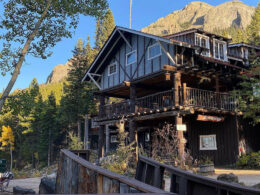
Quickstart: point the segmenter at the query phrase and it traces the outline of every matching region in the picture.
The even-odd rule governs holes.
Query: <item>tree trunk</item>
[[[26,55],[30,47],[31,42],[33,41],[37,33],[42,22],[46,16],[51,5],[51,0],[48,1],[45,9],[41,16],[37,22],[33,31],[29,36],[20,54],[19,60],[18,61],[15,66],[14,73],[13,71],[12,76],[0,99],[0,113],[2,109],[5,101],[13,87],[17,79],[19,74],[20,74],[20,70],[24,61]]]
[[[48,167],[50,166],[50,162],[51,150],[51,131],[49,128],[49,134],[48,139],[49,143],[48,144],[48,157],[47,161]]]
[[[77,132],[78,137],[78,141],[81,142],[81,122],[79,119],[77,122],[77,128],[78,134]]]
[[[89,149],[89,116],[88,113],[85,117],[85,121],[84,126],[85,127],[84,130],[84,149]]]
[[[13,162],[12,149],[10,145],[10,162],[11,160],[10,167],[10,171],[12,171]]]

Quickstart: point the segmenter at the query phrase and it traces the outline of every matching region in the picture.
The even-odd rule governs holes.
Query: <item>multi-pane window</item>
[[[157,57],[161,55],[161,46],[159,44],[155,44],[151,46],[150,46],[148,50],[148,58],[149,60]]]
[[[214,134],[212,135],[200,135],[200,150],[217,150],[216,137],[216,135]]]
[[[117,137],[117,135],[111,135],[110,139],[110,143],[117,143],[118,142]]]
[[[117,70],[117,66],[116,63],[112,63],[114,64],[110,64],[108,67],[108,76],[110,76],[114,74],[116,74]]]
[[[220,59],[224,60],[224,45],[220,43],[219,46],[219,51]]]
[[[195,34],[195,44],[196,46],[200,46],[200,47],[204,48],[201,54],[205,56],[208,56],[209,55],[209,51],[206,49],[209,49],[209,37],[203,35],[197,34]]]
[[[225,49],[226,51],[225,47],[225,43],[223,42],[219,42],[221,41],[214,40],[214,56],[216,59],[225,60]]]
[[[127,54],[126,55],[126,65],[129,65],[135,63],[137,60],[137,54],[136,50],[131,52]]]

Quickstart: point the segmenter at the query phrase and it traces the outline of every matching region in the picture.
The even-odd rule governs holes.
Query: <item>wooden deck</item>
[[[179,110],[190,111],[190,112],[199,111],[207,112],[226,113],[236,113],[238,104],[235,97],[228,93],[215,92],[211,91],[187,87],[183,87],[178,90],[178,104],[177,106],[174,93],[174,89],[169,90],[149,95],[139,98],[135,99],[135,112],[131,112],[130,108],[131,102],[130,100],[125,100],[121,102],[111,104],[107,104],[103,107],[104,111],[99,119],[100,121],[105,120],[118,119],[124,117],[134,117],[142,115],[147,115],[159,113]]]

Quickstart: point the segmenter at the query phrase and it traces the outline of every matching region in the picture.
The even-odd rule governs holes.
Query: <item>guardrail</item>
[[[244,186],[237,184],[233,184],[213,179],[198,175],[190,173],[181,169],[164,164],[158,162],[150,158],[145,157],[140,155],[139,157],[138,164],[136,171],[136,179],[143,182],[157,187],[162,189],[163,185],[163,179],[165,171],[169,172],[171,176],[170,187],[170,192],[172,192],[181,195],[242,195],[260,195],[260,190]]]
[[[61,152],[57,175],[56,184],[56,194],[88,194],[121,193],[145,193],[168,194],[172,194],[162,190],[139,181],[138,180],[121,175],[112,172],[95,165],[87,161],[79,156],[68,150],[63,149]]]

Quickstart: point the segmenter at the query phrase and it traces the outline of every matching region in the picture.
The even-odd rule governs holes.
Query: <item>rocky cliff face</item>
[[[63,65],[63,64],[56,65],[53,69],[51,73],[48,77],[46,83],[47,84],[59,82],[63,80],[68,74],[69,70],[71,69],[70,65],[71,63],[69,60],[67,63]]]
[[[142,29],[142,31],[158,35],[164,35],[174,33],[183,30],[193,28],[201,28],[207,31],[212,31],[215,29],[225,29],[233,25],[245,29],[250,22],[255,10],[255,7],[249,6],[239,1],[230,1],[219,5],[215,7],[203,2],[196,1],[191,3],[186,6],[181,10],[175,11],[163,18],[158,19],[157,21],[146,27]]]

